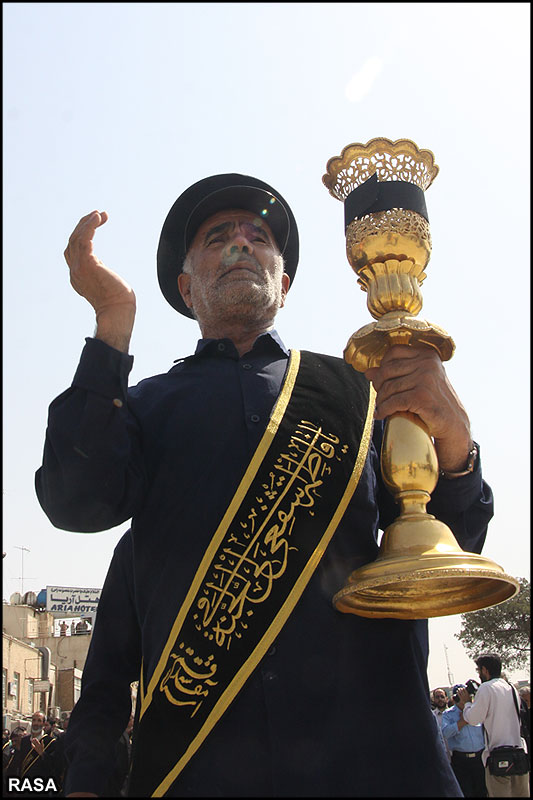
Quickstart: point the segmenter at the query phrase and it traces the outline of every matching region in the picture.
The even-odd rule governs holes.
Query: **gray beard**
[[[259,283],[242,280],[237,280],[220,287],[219,291],[214,291],[209,299],[209,316],[215,316],[221,319],[238,318],[252,322],[263,319],[267,316],[275,317],[281,301],[281,286],[274,285],[267,281]],[[196,313],[195,313],[196,320],[201,321]],[[203,313],[200,309],[200,318]]]
[[[206,311],[209,318],[216,317],[221,320],[239,317],[244,321],[248,320],[252,323],[268,316],[273,320],[280,306],[282,296],[281,279],[284,269],[283,257],[279,254],[276,266],[279,271],[279,275],[270,280],[265,276],[257,276],[257,281],[240,280],[230,281],[218,287],[214,286],[205,300],[199,295],[196,309],[194,301],[191,310],[194,317],[202,328],[202,321],[207,322]],[[221,263],[221,268],[232,265],[241,260],[249,260],[261,271],[260,265],[255,256],[246,257],[241,253],[224,256]]]

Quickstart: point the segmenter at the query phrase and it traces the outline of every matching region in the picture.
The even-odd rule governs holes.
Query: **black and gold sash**
[[[41,757],[37,751],[32,748],[31,739],[30,740],[30,748],[22,763],[20,771],[20,776],[23,778],[26,774]],[[55,743],[55,738],[48,734],[44,734],[41,740],[44,749],[43,754],[47,751],[50,746]]]
[[[357,486],[367,455],[372,429],[374,393],[366,379],[338,359],[307,352],[292,351],[284,383],[266,430],[232,500],[203,557],[147,687],[141,674],[139,718],[134,737],[134,751],[129,793],[133,796],[163,797],[245,683],[289,617],[329,543]],[[159,736],[161,729],[172,730],[172,736]]]

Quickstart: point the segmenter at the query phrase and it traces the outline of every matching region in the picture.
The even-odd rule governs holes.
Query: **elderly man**
[[[363,377],[339,358],[287,348],[274,328],[276,313],[284,304],[298,265],[298,230],[289,204],[270,185],[249,176],[224,173],[197,182],[179,197],[165,220],[158,249],[158,279],[165,298],[179,312],[198,321],[202,337],[194,354],[179,359],[169,372],[126,387],[133,359],[127,353],[135,315],[135,294],[128,284],[94,255],[93,238],[108,214],[96,211],[79,220],[65,252],[73,287],[96,309],[95,337],[87,339],[72,386],[51,404],[42,466],[35,479],[39,501],[55,526],[73,531],[100,531],[132,518],[131,527],[116,547],[103,589],[80,696],[65,738],[70,761],[66,789],[68,796],[95,796],[105,791],[115,745],[130,715],[130,682],[139,679],[129,792],[130,796],[457,796],[460,791],[440,742],[427,697],[427,620],[370,619],[338,613],[330,600],[354,568],[376,558],[378,528],[385,528],[398,513],[382,482],[378,460],[384,418],[400,408],[420,414],[434,438],[443,474],[433,495],[430,510],[452,527],[464,549],[480,552],[492,512],[492,492],[482,480],[478,448],[472,442],[468,418],[433,350],[396,346]],[[382,688],[393,670],[405,714],[392,714]],[[375,410],[370,380],[377,391]]]
[[[32,714],[30,733],[22,737],[20,747],[20,761],[19,774],[20,778],[35,779],[33,778],[53,779],[57,792],[60,786],[59,778],[60,766],[58,762],[56,750],[56,739],[52,732],[45,732],[46,717],[42,711],[37,711]]]

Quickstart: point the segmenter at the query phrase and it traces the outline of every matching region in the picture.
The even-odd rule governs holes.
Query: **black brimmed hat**
[[[162,229],[157,254],[157,269],[159,284],[165,298],[177,311],[193,319],[193,314],[185,304],[178,289],[177,278],[182,271],[185,256],[200,226],[205,220],[219,211],[230,209],[242,209],[256,214],[261,219],[267,222],[275,238],[285,263],[285,271],[293,282],[299,258],[299,240],[296,222],[290,207],[278,192],[266,183],[250,176],[231,173],[207,177],[197,182],[180,195],[168,213]]]

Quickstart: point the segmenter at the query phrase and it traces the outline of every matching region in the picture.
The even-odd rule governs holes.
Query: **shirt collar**
[[[461,710],[456,704],[454,704],[454,705],[444,710],[444,713],[451,714],[451,712],[457,712],[460,716]]]
[[[275,328],[259,335],[256,339],[252,348],[255,353],[264,352],[275,352],[280,350],[284,355],[289,356],[289,353]],[[237,353],[234,343],[229,339],[200,338],[198,341],[194,355],[197,356],[211,354],[217,350],[218,344],[223,343],[227,346],[228,352]]]

